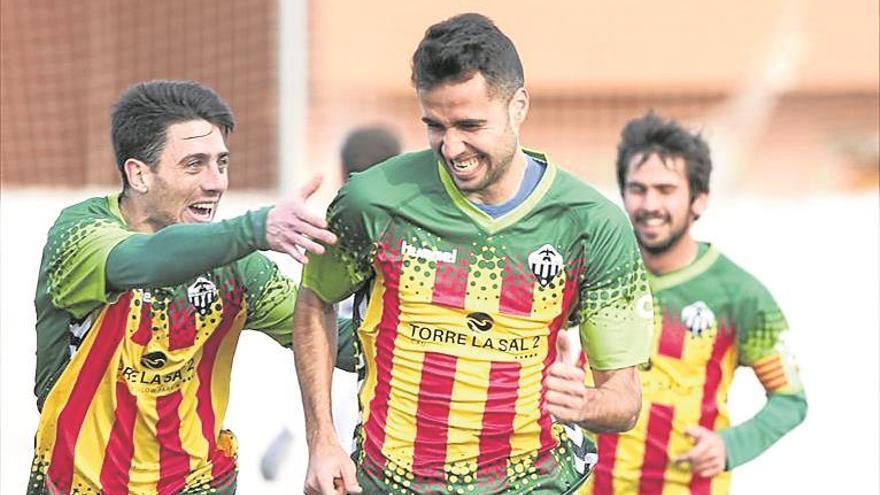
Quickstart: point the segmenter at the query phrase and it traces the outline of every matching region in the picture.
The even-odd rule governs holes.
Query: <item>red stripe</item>
[[[182,394],[179,390],[156,399],[156,407],[158,418],[156,425],[157,432],[156,439],[159,446],[160,470],[160,478],[157,484],[158,495],[170,495],[185,487],[185,479],[189,471],[189,456],[183,448],[180,436],[180,419],[179,408],[182,401]]]
[[[236,289],[224,302],[220,324],[206,341],[202,351],[202,355],[197,366],[197,374],[199,381],[199,386],[196,395],[196,410],[202,425],[202,433],[209,446],[209,452],[214,452],[217,440],[215,429],[216,420],[213,407],[211,390],[214,366],[219,348],[233,324],[241,303],[241,294],[240,289]],[[212,476],[215,478],[225,473],[224,468],[212,463]],[[239,288],[238,283],[233,286]]]
[[[139,324],[137,331],[132,335],[131,340],[139,345],[146,346],[152,338],[152,312],[151,305],[141,299],[140,308],[141,306],[141,312]]]
[[[499,312],[506,314],[530,316],[533,302],[534,277],[530,272],[526,271],[522,264],[518,264],[515,269],[512,263],[514,261],[510,260],[504,265],[504,273],[502,279],[501,292],[499,304]]]
[[[129,475],[134,449],[133,437],[135,420],[137,415],[137,398],[131,394],[123,380],[116,383],[116,400],[115,419],[104,455],[100,476],[103,493],[107,495],[125,495],[129,493],[128,489]]]
[[[376,339],[376,357],[375,361],[377,380],[374,395],[369,405],[370,414],[364,426],[365,435],[364,444],[365,453],[379,466],[384,466],[384,458],[381,452],[385,438],[385,431],[390,393],[391,371],[400,313],[399,302],[399,283],[401,264],[400,241],[395,241],[395,247],[380,242],[376,261],[382,270],[384,290],[382,303],[383,309]]]
[[[577,275],[573,273],[566,280],[563,292],[563,303],[560,313],[554,318],[549,327],[548,344],[548,351],[543,364],[542,377],[542,384],[546,377],[548,368],[556,360],[556,342],[558,333],[566,321],[569,310],[574,299],[578,292]],[[556,447],[557,443],[552,433],[552,419],[546,409],[544,402],[544,397],[545,391],[542,387],[541,396],[541,414],[538,422],[541,428],[540,438],[541,442],[540,452],[546,452]]]
[[[613,472],[619,439],[619,435],[615,434],[601,434],[598,439],[598,451],[599,461],[593,474],[594,480],[593,495],[613,495]]]
[[[662,493],[665,477],[665,473],[668,463],[668,445],[672,428],[672,420],[675,409],[671,406],[656,404],[652,404],[649,413],[646,435],[645,449],[640,477],[639,494],[644,495],[658,495]]]
[[[51,484],[62,492],[69,492],[71,488],[74,460],[74,449],[86,414],[101,381],[105,376],[111,361],[124,335],[126,318],[128,317],[131,294],[126,292],[117,303],[107,308],[100,328],[92,328],[90,332],[97,332],[94,343],[85,359],[65,405],[58,416],[56,424],[56,438],[47,475]]]
[[[464,308],[465,298],[467,290],[468,269],[467,260],[468,256],[460,253],[458,256],[461,260],[455,264],[440,262],[436,263],[435,281],[433,289],[432,300],[432,304],[437,304],[457,308]]]
[[[484,409],[480,439],[480,453],[478,459],[478,478],[486,479],[497,470],[502,473],[507,470],[506,461],[512,450],[510,440],[514,430],[513,426],[515,415],[515,404],[518,397],[521,364],[517,362],[493,362],[490,371],[487,398]]]
[[[658,354],[661,355],[681,359],[684,345],[684,339],[687,332],[686,328],[678,316],[668,314],[664,310],[662,320],[662,328],[658,344]]]
[[[434,479],[442,476],[446,455],[449,410],[455,375],[457,359],[453,356],[429,352],[424,355],[420,382],[418,402],[416,412],[416,433],[413,456],[413,472],[416,476]]]
[[[734,329],[727,327],[719,327],[713,346],[711,357],[706,366],[701,410],[700,425],[714,431],[716,419],[718,415],[718,406],[716,400],[717,393],[722,377],[721,361],[729,348],[733,345],[735,337]],[[691,479],[690,488],[692,495],[709,495],[711,491],[711,478],[706,478],[695,476]]]
[[[172,351],[189,347],[195,344],[196,328],[196,310],[186,301],[180,301],[171,305],[167,315],[170,320],[169,329],[169,343],[168,348]]]

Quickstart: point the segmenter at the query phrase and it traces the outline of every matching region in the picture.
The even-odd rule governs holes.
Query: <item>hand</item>
[[[355,466],[351,459],[342,449],[334,437],[334,439],[318,444],[310,450],[309,464],[305,479],[304,494],[309,495],[333,495],[360,494],[362,490],[357,481]]]
[[[335,235],[327,229],[327,223],[323,218],[308,211],[305,206],[305,202],[320,186],[322,179],[321,175],[315,175],[306,185],[302,187],[292,200],[280,203],[270,209],[267,216],[266,227],[266,238],[271,249],[279,252],[286,253],[301,263],[306,264],[308,260],[303,251],[310,251],[317,254],[322,254],[325,248],[315,240],[330,244],[334,244],[337,240]]]
[[[695,443],[693,448],[686,453],[673,459],[674,463],[689,463],[692,471],[695,475],[706,478],[712,477],[722,472],[725,468],[726,452],[724,442],[720,435],[704,427],[697,425],[686,427],[685,432]]]
[[[560,330],[557,335],[556,346],[557,353],[556,360],[549,368],[547,376],[544,381],[546,405],[547,411],[557,420],[561,422],[578,422],[582,421],[587,400],[587,388],[584,383],[585,371],[576,365],[576,359],[571,353],[569,338],[567,332]]]

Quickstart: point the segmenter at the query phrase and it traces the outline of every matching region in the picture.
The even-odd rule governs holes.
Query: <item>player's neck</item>
[[[155,227],[149,222],[149,216],[142,200],[134,196],[131,191],[126,190],[119,196],[119,208],[127,227],[133,231],[145,233],[152,233],[156,231]]]
[[[480,191],[465,195],[469,201],[486,205],[499,205],[505,203],[513,198],[519,191],[525,176],[527,162],[524,154],[517,145],[517,150],[512,159],[508,169],[500,179],[489,187]]]
[[[691,237],[688,231],[676,244],[669,249],[661,253],[653,254],[641,248],[642,256],[646,267],[653,275],[663,275],[683,268],[694,262],[698,254],[699,250],[698,243]]]

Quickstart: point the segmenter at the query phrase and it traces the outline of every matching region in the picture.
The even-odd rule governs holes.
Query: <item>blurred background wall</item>
[[[878,6],[875,0],[783,0],[702,2],[698,1],[656,2],[652,0],[515,2],[497,0],[429,2],[306,0],[294,15],[305,16],[307,73],[295,76],[305,78],[307,108],[299,129],[277,129],[279,60],[290,56],[279,50],[279,5],[271,0],[118,1],[2,0],[2,81],[2,186],[104,186],[118,183],[108,140],[108,108],[121,91],[133,82],[155,78],[197,79],[215,88],[231,104],[239,123],[230,141],[236,158],[232,187],[270,189],[279,183],[279,154],[297,153],[299,174],[314,170],[336,171],[339,141],[351,127],[365,122],[386,123],[402,134],[406,149],[424,148],[425,139],[413,90],[409,83],[409,59],[426,26],[455,13],[474,9],[489,14],[513,38],[522,56],[533,104],[523,132],[525,145],[548,151],[554,160],[590,181],[609,186],[617,133],[626,120],[651,108],[702,127],[710,138],[729,140],[728,151],[713,146],[733,185],[777,194],[876,186],[878,146]],[[301,133],[306,139],[289,150],[293,138],[283,133]]]

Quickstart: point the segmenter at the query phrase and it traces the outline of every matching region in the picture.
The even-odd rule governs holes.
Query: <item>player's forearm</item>
[[[613,371],[593,371],[594,379],[597,385],[595,388],[588,388],[583,420],[579,422],[580,426],[590,431],[598,433],[613,433],[627,431],[634,427],[639,415],[641,404],[641,390],[638,375],[634,368],[627,368]]]
[[[732,469],[753,459],[762,453],[783,436],[803,421],[807,411],[807,403],[803,391],[797,394],[769,394],[767,403],[757,414],[747,421],[720,433],[725,445],[726,457],[726,469]]]
[[[294,317],[295,329],[293,343],[297,374],[302,398],[306,427],[307,441],[310,448],[320,441],[337,441],[332,421],[330,392],[336,345],[335,313],[333,306],[325,303],[307,288],[300,288]]]
[[[265,226],[268,207],[230,219],[210,224],[180,224],[167,227],[153,234],[140,234],[132,236],[118,244],[111,252],[107,260],[106,275],[109,289],[118,291],[138,287],[160,287],[180,284],[198,275],[235,261],[257,250],[269,249],[265,237]]]

